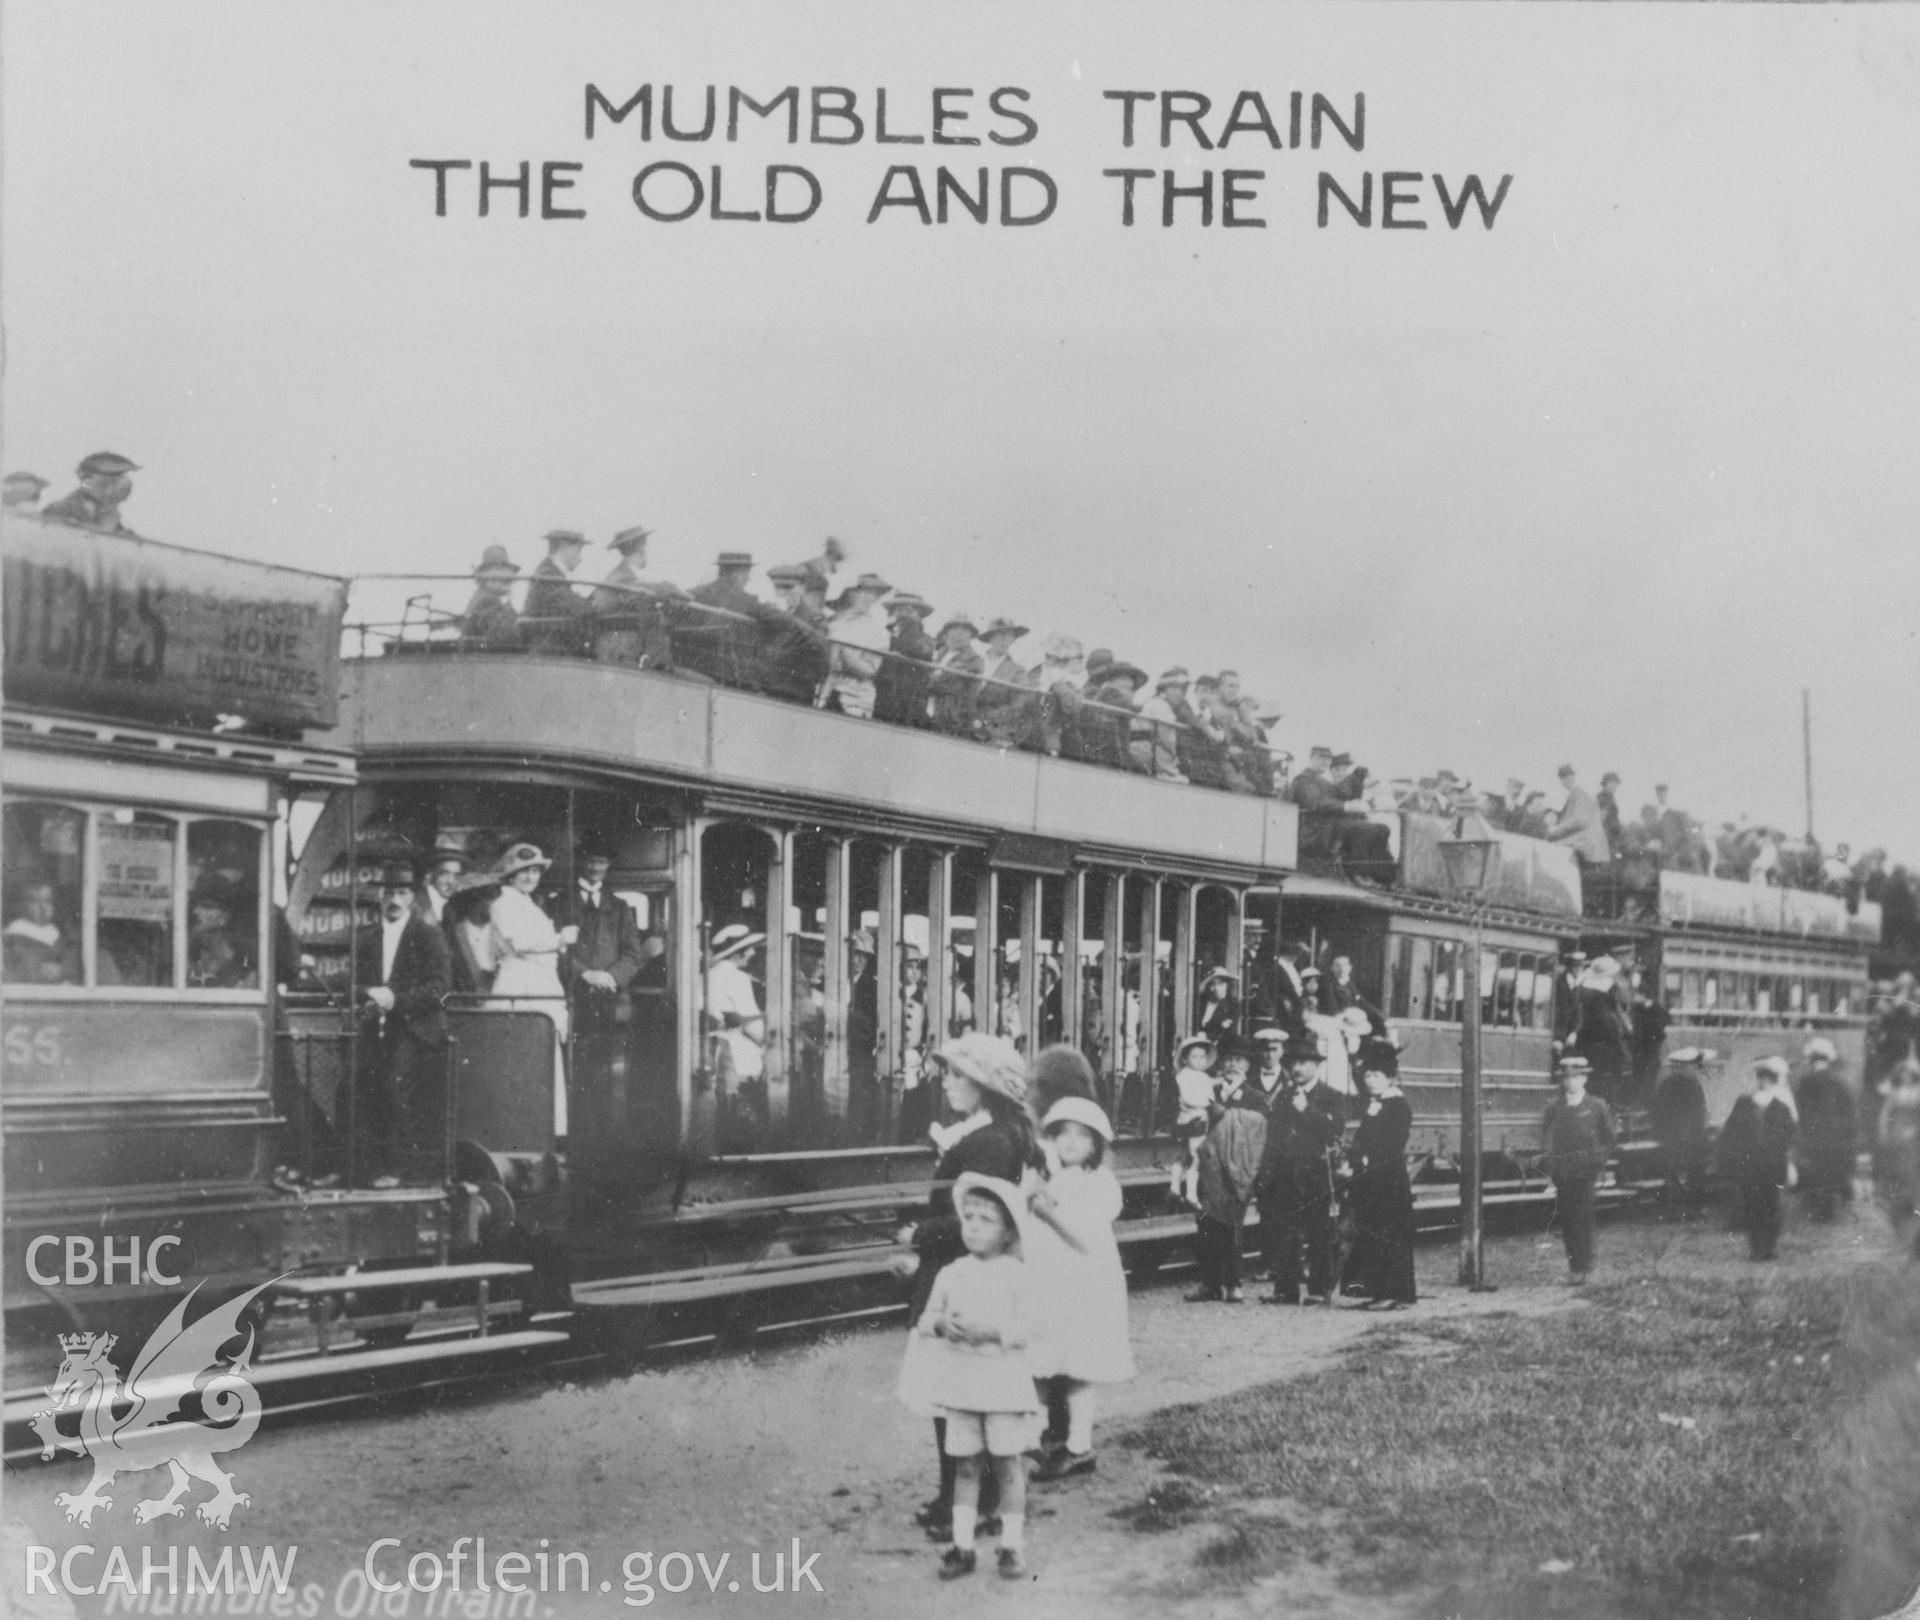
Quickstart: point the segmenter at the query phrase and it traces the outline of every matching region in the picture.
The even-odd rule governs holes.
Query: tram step
[[[571,1342],[570,1333],[548,1329],[528,1329],[482,1337],[445,1338],[378,1350],[350,1351],[332,1355],[307,1355],[259,1364],[248,1370],[248,1381],[258,1390],[290,1386],[318,1377],[330,1378],[407,1366],[494,1356],[563,1346]],[[48,1403],[44,1389],[28,1394],[9,1396],[4,1403],[4,1425],[10,1435]]]
[[[477,1262],[463,1264],[284,1278],[273,1284],[272,1292],[307,1299],[346,1293],[357,1293],[524,1276],[533,1272],[531,1264],[508,1262]]]
[[[909,1251],[889,1246],[835,1254],[786,1258],[772,1264],[760,1262],[575,1284],[571,1294],[576,1309],[618,1309],[685,1304],[782,1288],[885,1275],[896,1256]]]

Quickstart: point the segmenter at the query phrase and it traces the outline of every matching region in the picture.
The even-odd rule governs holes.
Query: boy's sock
[[[965,1551],[974,1548],[977,1510],[974,1506],[963,1506],[956,1504],[952,1510],[953,1544]]]
[[[998,1544],[1004,1549],[1022,1550],[1024,1539],[1024,1513],[1009,1513],[1002,1516],[1002,1526]]]

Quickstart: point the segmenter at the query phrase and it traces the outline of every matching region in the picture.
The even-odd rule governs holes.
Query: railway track
[[[576,1292],[586,1307],[537,1313],[508,1331],[481,1331],[468,1306],[431,1314],[397,1343],[368,1342],[393,1326],[396,1316],[357,1317],[369,1340],[343,1324],[324,1350],[264,1357],[249,1374],[263,1402],[262,1424],[275,1426],[325,1415],[343,1416],[483,1385],[503,1388],[570,1377],[607,1375],[796,1335],[882,1324],[902,1317],[905,1306],[885,1279],[890,1249],[875,1249],[798,1270],[814,1274],[800,1286],[775,1289],[725,1286],[724,1276],[695,1296],[671,1279],[639,1279],[607,1289],[584,1283]],[[1123,1222],[1122,1241],[1133,1286],[1178,1278],[1190,1269],[1191,1217],[1169,1214]],[[45,1390],[24,1390],[5,1398],[5,1462],[30,1465],[44,1449],[29,1420],[47,1403]],[[1552,1195],[1536,1186],[1489,1190],[1488,1220],[1503,1223],[1544,1211]],[[1449,1189],[1429,1188],[1416,1201],[1416,1229],[1430,1240],[1457,1228],[1457,1199]],[[1652,1196],[1658,1183],[1634,1182],[1602,1189],[1602,1207],[1625,1208]]]

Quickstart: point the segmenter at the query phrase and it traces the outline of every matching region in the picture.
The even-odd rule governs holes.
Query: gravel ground
[[[1015,1586],[988,1572],[949,1587],[934,1580],[934,1550],[909,1519],[933,1483],[931,1430],[891,1397],[904,1335],[892,1327],[808,1340],[575,1384],[515,1387],[409,1406],[371,1419],[313,1421],[267,1432],[229,1459],[239,1488],[252,1496],[227,1535],[176,1520],[136,1528],[131,1508],[161,1476],[123,1480],[115,1509],[86,1532],[66,1524],[50,1498],[83,1478],[70,1466],[42,1475],[33,1463],[7,1481],[11,1537],[60,1548],[87,1541],[100,1550],[78,1568],[98,1578],[109,1544],[124,1543],[136,1579],[146,1547],[164,1568],[169,1546],[198,1546],[210,1557],[225,1542],[300,1547],[289,1613],[304,1615],[561,1615],[805,1605],[838,1615],[956,1614],[976,1604],[1010,1604],[1020,1614],[1120,1616],[1249,1612],[1245,1601],[1176,1595],[1164,1583],[1193,1554],[1181,1530],[1146,1536],[1118,1516],[1143,1504],[1158,1475],[1151,1461],[1119,1445],[1102,1446],[1097,1476],[1035,1490],[1030,1511],[1031,1582]],[[1101,1428],[1110,1437],[1151,1411],[1322,1368],[1344,1345],[1394,1318],[1352,1309],[1319,1311],[1183,1303],[1184,1280],[1173,1278],[1134,1294],[1133,1332],[1141,1376],[1109,1394]],[[503,1594],[477,1595],[469,1561],[458,1605],[449,1592],[370,1594],[360,1573],[375,1539],[399,1539],[376,1555],[379,1576],[399,1581],[414,1553],[446,1555],[460,1536],[485,1537],[490,1565],[504,1553],[585,1553],[591,1589],[548,1592],[510,1607]],[[1472,1296],[1453,1285],[1453,1250],[1435,1243],[1421,1250],[1422,1317],[1548,1312],[1574,1306],[1556,1240],[1539,1233],[1491,1243],[1488,1264],[1502,1291]],[[1366,1601],[1338,1591],[1331,1573],[1288,1594],[1325,1614],[1366,1615]],[[765,1586],[781,1553],[791,1589],[795,1540],[812,1575],[780,1599],[753,1591],[754,1554]],[[80,1613],[170,1612],[164,1598],[140,1610],[81,1598]],[[710,1594],[699,1564],[663,1563],[671,1552],[705,1556],[718,1590]],[[7,1587],[19,1594],[19,1554],[9,1547]],[[663,1589],[691,1572],[693,1587],[680,1596]]]

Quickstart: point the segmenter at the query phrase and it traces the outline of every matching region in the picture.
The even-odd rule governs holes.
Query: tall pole
[[[1464,980],[1460,1154],[1461,1169],[1460,1282],[1471,1290],[1484,1290],[1482,1163],[1482,1009],[1481,994],[1482,912],[1476,904]]]
[[[1814,810],[1810,706],[1810,688],[1803,687],[1803,749],[1807,839],[1811,842],[1814,836]]]

